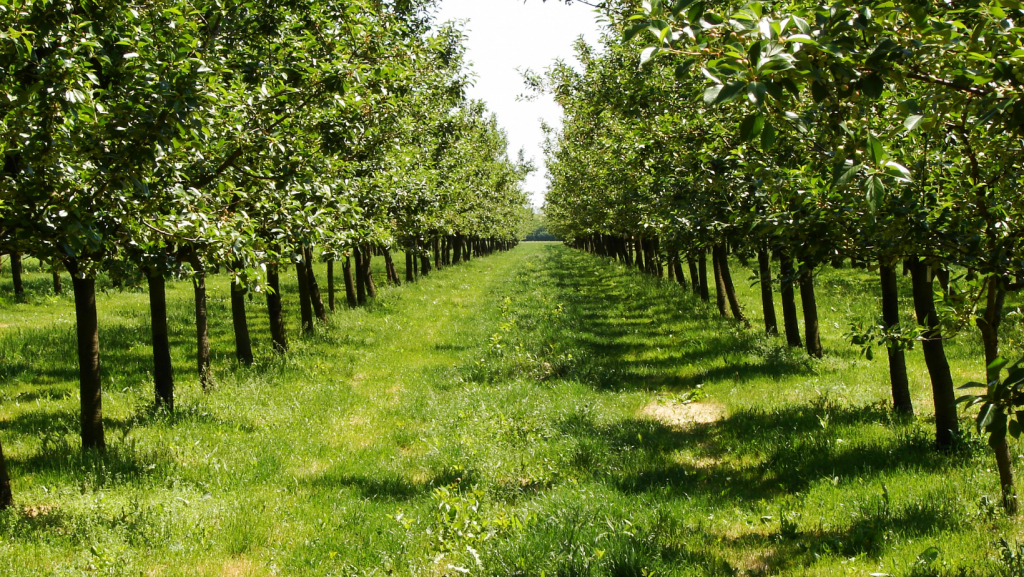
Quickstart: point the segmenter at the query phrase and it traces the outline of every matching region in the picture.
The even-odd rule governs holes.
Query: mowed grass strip
[[[759,295],[737,263],[734,276],[754,329],[745,330],[674,284],[554,244],[528,243],[512,251],[432,274],[418,283],[385,289],[372,307],[337,312],[313,337],[300,337],[294,273],[283,280],[293,352],[281,357],[270,355],[264,301],[256,294],[249,309],[258,363],[248,370],[234,365],[227,280],[212,276],[210,311],[217,390],[203,394],[194,373],[191,287],[187,281],[168,284],[169,315],[179,408],[173,415],[153,413],[147,295],[110,289],[99,301],[109,451],[83,455],[78,447],[73,314],[70,297],[45,296],[49,274],[29,274],[30,303],[14,303],[8,275],[0,279],[0,431],[11,469],[18,508],[0,515],[0,572],[12,575],[691,575],[792,574],[1011,575],[997,540],[1015,541],[1022,527],[1000,513],[994,464],[983,441],[972,437],[958,453],[947,457],[932,452],[928,380],[918,350],[907,355],[919,418],[901,421],[887,409],[888,385],[884,354],[869,362],[841,337],[850,323],[878,316],[877,284],[869,271],[824,269],[818,281],[826,358],[818,362],[761,333]],[[973,334],[949,343],[955,377],[965,381],[983,375],[981,344]],[[1020,314],[1011,314],[1004,326],[1007,355],[1020,353]]]

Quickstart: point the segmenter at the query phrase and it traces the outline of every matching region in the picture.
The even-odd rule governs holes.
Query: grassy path
[[[77,446],[71,299],[50,297],[0,308],[0,435],[8,452],[19,508],[0,515],[0,575],[680,575],[795,574],[990,575],[1002,570],[995,538],[1013,539],[1022,528],[995,508],[996,483],[987,452],[977,439],[952,458],[930,451],[926,382],[918,355],[910,355],[916,401],[925,417],[899,422],[886,410],[885,361],[866,361],[840,336],[851,319],[873,318],[869,277],[858,271],[826,271],[819,282],[828,356],[820,362],[722,319],[679,287],[552,244],[528,244],[513,251],[433,274],[422,282],[386,290],[372,307],[338,313],[313,337],[299,337],[294,279],[284,287],[294,350],[285,357],[261,356],[252,370],[233,367],[227,287],[210,282],[217,391],[202,394],[191,372],[189,285],[171,284],[169,301],[179,401],[174,416],[151,413],[146,294],[110,292],[100,302],[109,453],[83,456]],[[951,346],[951,358],[966,379],[978,345],[968,338]],[[257,351],[270,349],[262,301],[249,305]],[[744,307],[756,315],[757,295],[736,274]]]

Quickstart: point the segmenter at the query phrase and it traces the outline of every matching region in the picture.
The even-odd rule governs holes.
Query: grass
[[[273,357],[262,299],[249,303],[257,364],[248,370],[235,364],[226,278],[210,278],[210,310],[216,391],[202,393],[193,366],[191,285],[169,282],[168,296],[178,409],[172,416],[153,412],[147,296],[109,289],[99,297],[108,452],[83,454],[78,446],[73,303],[69,297],[47,296],[50,276],[28,265],[29,303],[15,303],[8,275],[0,279],[0,431],[11,470],[17,507],[0,515],[0,574],[9,575],[637,575],[850,575],[939,576],[1021,574],[1020,522],[1001,513],[993,460],[983,441],[973,436],[951,457],[933,453],[928,382],[919,350],[907,355],[918,418],[904,421],[889,412],[885,355],[869,362],[841,337],[851,322],[874,320],[879,309],[875,279],[868,271],[825,269],[818,284],[826,357],[818,362],[759,332],[759,291],[734,264],[741,301],[755,328],[746,331],[675,285],[554,244],[531,242],[512,251],[432,274],[421,282],[386,288],[368,308],[340,311],[312,337],[300,337],[293,274],[282,280],[293,352]],[[948,352],[958,383],[983,375],[981,343],[971,334],[950,342]],[[696,406],[712,417],[682,428],[646,415],[654,407],[685,412]],[[1007,355],[1021,354],[1020,314],[1015,311],[1004,325]]]

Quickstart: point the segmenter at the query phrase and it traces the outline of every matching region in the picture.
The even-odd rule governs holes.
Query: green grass
[[[554,244],[529,242],[516,250],[438,272],[416,284],[386,288],[370,308],[340,311],[312,337],[300,337],[293,274],[282,280],[293,352],[273,357],[262,298],[249,303],[257,364],[246,370],[233,361],[227,279],[213,276],[208,283],[216,391],[203,393],[194,372],[191,285],[171,282],[167,291],[179,409],[172,415],[153,413],[147,294],[109,289],[99,298],[108,452],[82,454],[78,444],[74,316],[71,297],[47,296],[50,276],[28,264],[29,303],[15,303],[8,274],[0,278],[0,433],[12,472],[17,508],[0,514],[0,575],[549,575],[864,575],[882,573],[898,576],[1012,574],[996,541],[1015,542],[1022,525],[1000,512],[994,463],[982,440],[972,436],[952,457],[933,453],[928,379],[918,350],[907,355],[918,419],[900,420],[889,411],[886,361],[865,359],[841,338],[851,321],[873,321],[880,307],[874,275],[862,270],[824,270],[817,284],[826,357],[818,361],[760,334],[759,295],[737,263],[733,274],[754,329],[746,331],[675,285]],[[958,382],[983,375],[981,343],[971,334],[950,343],[948,353]],[[645,415],[645,409],[685,410],[692,399],[717,419],[678,428]],[[1020,355],[1020,313],[1005,322],[1006,354]]]

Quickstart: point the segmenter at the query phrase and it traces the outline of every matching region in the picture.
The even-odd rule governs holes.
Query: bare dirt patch
[[[716,422],[725,416],[725,408],[718,404],[706,402],[676,403],[667,403],[662,398],[651,402],[641,410],[641,414],[652,418],[674,428],[687,428],[695,424],[706,424]]]

